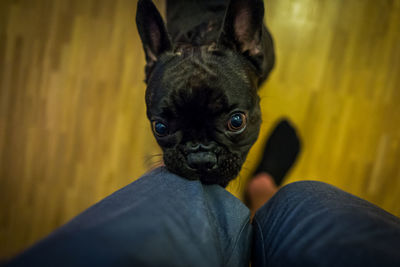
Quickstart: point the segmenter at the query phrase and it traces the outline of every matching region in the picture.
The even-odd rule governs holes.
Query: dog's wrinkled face
[[[238,174],[250,148],[257,138],[261,121],[260,116],[259,99],[256,93],[255,85],[250,82],[239,58],[235,58],[230,52],[209,52],[206,47],[191,50],[189,54],[181,53],[175,53],[161,58],[149,81],[146,94],[147,114],[152,124],[153,132],[164,153],[164,161],[168,169],[189,179],[199,179],[204,183],[216,183],[224,186]]]
[[[257,80],[254,74],[254,66],[250,66],[248,59],[235,49],[229,49],[225,46],[218,46],[214,43],[201,46],[175,45],[170,43],[162,20],[154,6],[150,1],[139,1],[137,23],[146,54],[147,89],[146,94],[147,115],[151,123],[154,135],[162,149],[164,153],[164,163],[169,170],[188,179],[198,179],[207,184],[218,184],[224,186],[237,176],[250,148],[257,139],[261,121],[259,102],[259,98],[257,94]],[[248,44],[242,44],[246,49],[247,57],[251,52],[251,45],[255,44],[254,40],[249,40]],[[227,25],[224,33],[229,32],[231,26]],[[249,32],[240,29],[246,36],[250,36]],[[232,40],[240,40],[238,36],[233,36]],[[257,47],[253,47],[253,51],[259,51]],[[225,22],[225,24],[234,24],[234,22]],[[243,23],[235,24],[242,27]]]

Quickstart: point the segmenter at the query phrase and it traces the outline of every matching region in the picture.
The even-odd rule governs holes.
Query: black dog
[[[164,153],[164,163],[169,170],[189,179],[198,179],[207,184],[218,184],[225,187],[238,174],[250,148],[258,137],[261,120],[257,88],[267,77],[274,65],[274,54],[272,38],[263,23],[264,7],[262,0],[234,0],[230,1],[218,0],[171,0],[167,2],[167,30],[159,13],[151,0],[139,0],[136,21],[145,52],[147,64],[145,69],[147,86],[146,95],[147,115],[152,125],[153,132]]]

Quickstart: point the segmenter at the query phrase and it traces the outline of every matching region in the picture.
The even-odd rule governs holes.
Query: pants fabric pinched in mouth
[[[265,205],[258,211],[252,224],[249,219],[250,212],[242,202],[218,185],[203,185],[198,181],[190,181],[170,173],[163,167],[149,173],[99,202],[9,262],[4,266],[230,266],[249,266],[250,258],[253,266],[400,266],[400,220],[370,203],[324,183],[311,181],[297,182],[284,187]]]

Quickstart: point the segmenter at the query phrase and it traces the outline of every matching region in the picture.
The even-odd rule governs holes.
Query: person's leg
[[[400,266],[400,220],[368,202],[351,195],[332,186],[318,182],[301,182],[290,184],[277,191],[285,176],[293,165],[300,150],[300,141],[294,127],[286,120],[281,120],[271,133],[264,148],[264,153],[253,177],[250,181],[247,188],[247,196],[249,207],[255,216],[253,220],[253,228],[254,232],[252,266],[396,266]]]
[[[249,211],[241,202],[220,186],[216,185],[203,185],[198,181],[190,181],[170,173],[164,167],[155,170],[106,198],[90,208],[34,246],[12,260],[7,266],[247,266],[250,258],[251,228],[249,221]]]
[[[261,208],[278,190],[278,187],[275,182],[273,177],[267,173],[259,173],[251,179],[250,183],[248,184],[247,191],[248,206],[249,206],[251,213],[251,218],[253,218],[257,210]]]
[[[256,211],[276,193],[283,180],[296,161],[301,149],[301,142],[299,137],[297,131],[289,120],[283,118],[278,121],[268,137],[268,138],[263,150],[263,154],[255,171],[248,184],[245,194],[245,201],[251,212],[251,217],[253,217]]]
[[[400,219],[390,214],[368,202],[347,193],[327,184],[313,181],[305,181],[290,184],[282,188],[258,211],[253,219],[254,232],[252,266],[364,266],[400,266]]]

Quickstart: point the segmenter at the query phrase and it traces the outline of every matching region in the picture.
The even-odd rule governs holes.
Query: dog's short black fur
[[[218,184],[225,187],[238,174],[250,148],[257,139],[261,122],[261,118],[257,88],[268,76],[274,64],[274,52],[272,38],[263,23],[264,7],[262,0],[173,0],[167,1],[167,20],[168,32],[157,9],[150,0],[139,0],[136,21],[145,52],[147,65],[145,69],[147,86],[146,95],[147,115],[152,125],[154,134],[164,153],[164,161],[167,168],[171,171],[189,179],[198,179],[207,184]]]

